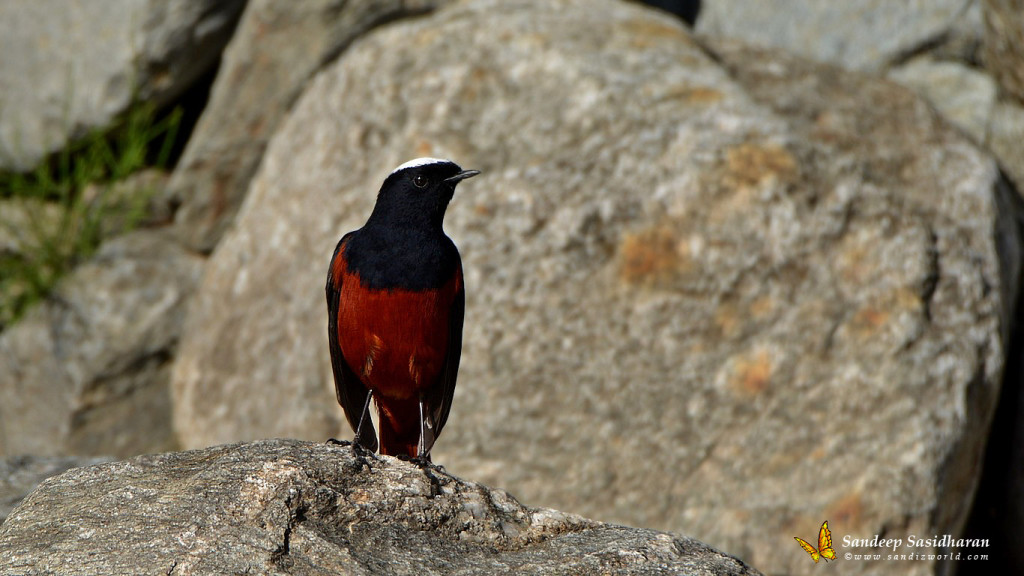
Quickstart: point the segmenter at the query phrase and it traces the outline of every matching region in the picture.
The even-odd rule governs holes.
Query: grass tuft
[[[34,304],[47,297],[63,275],[95,252],[104,236],[134,229],[146,215],[148,203],[157,190],[133,190],[130,194],[114,193],[114,185],[146,167],[167,168],[183,113],[179,108],[159,118],[153,105],[141,103],[132,107],[111,132],[94,131],[81,140],[67,147],[29,173],[0,173],[0,262],[0,330],[17,320]]]

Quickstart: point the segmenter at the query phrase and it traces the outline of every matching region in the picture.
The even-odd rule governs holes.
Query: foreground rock
[[[197,285],[204,261],[180,248],[164,230],[140,230],[105,242],[95,256],[63,279],[52,297],[28,312],[24,318],[0,334],[0,454],[75,455],[107,454],[121,456],[173,449],[177,444],[171,427],[169,383],[170,366],[183,322],[185,303]]]
[[[0,529],[0,574],[41,573],[109,574],[353,574],[357,575],[504,574],[649,574],[756,575],[757,571],[692,539],[661,532],[600,523],[548,509],[526,508],[505,492],[459,479],[437,469],[424,470],[389,457],[358,461],[351,448],[286,440],[274,440],[151,456],[77,469],[50,479],[28,497]]]
[[[408,157],[447,156],[484,174],[461,188],[448,211],[447,228],[463,253],[468,302],[462,368],[451,417],[435,455],[458,473],[510,488],[531,501],[605,520],[684,532],[740,555],[773,574],[802,571],[809,560],[791,536],[814,533],[826,518],[838,535],[959,534],[969,511],[1007,353],[1006,346],[1018,292],[1020,242],[1009,191],[994,161],[941,119],[927,103],[894,83],[724,42],[701,46],[674,20],[622,2],[480,0],[450,6],[426,17],[385,27],[363,38],[313,81],[270,145],[234,227],[217,248],[190,316],[174,371],[175,427],[187,447],[274,435],[319,438],[342,431],[327,354],[323,281],[338,236],[363,224],[386,172]],[[869,568],[876,574],[932,574],[949,568],[934,560],[907,565],[881,562]],[[864,566],[837,564],[838,573],[864,572]]]
[[[109,460],[105,458],[66,457],[17,456],[8,458],[0,458],[0,525],[21,501],[44,480],[73,468],[95,464]]]

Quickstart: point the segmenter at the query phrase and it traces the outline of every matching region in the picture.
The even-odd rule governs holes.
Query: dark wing
[[[366,449],[375,452],[378,446],[376,434],[369,416],[363,417],[364,408],[368,411],[367,401],[368,391],[345,360],[339,343],[338,324],[339,308],[344,266],[343,257],[343,248],[351,232],[340,240],[334,252],[327,275],[326,290],[328,317],[329,346],[337,399],[342,408],[351,427],[356,431],[361,443]],[[360,436],[358,427],[362,420],[364,429]]]
[[[461,265],[456,269],[457,279],[457,288],[449,315],[448,347],[444,367],[441,373],[439,385],[433,387],[428,397],[429,407],[429,413],[432,417],[435,424],[434,433],[434,439],[439,435],[447,421],[451,406],[460,362],[465,305],[465,293]]]

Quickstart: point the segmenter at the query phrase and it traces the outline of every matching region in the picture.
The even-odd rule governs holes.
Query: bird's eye
[[[428,184],[428,180],[425,176],[421,175],[415,175],[412,180],[414,185],[419,188],[424,188]]]

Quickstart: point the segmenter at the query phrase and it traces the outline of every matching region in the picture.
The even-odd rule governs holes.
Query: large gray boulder
[[[176,219],[176,228],[181,241],[196,251],[209,252],[232,222],[265,149],[268,140],[311,76],[361,35],[381,24],[410,15],[423,14],[444,0],[384,0],[349,2],[338,0],[304,0],[300,2],[282,2],[278,0],[251,0],[227,48],[208,104],[175,171],[170,188],[181,204]]]
[[[96,255],[61,281],[52,297],[28,312],[24,318],[0,333],[0,455],[108,455],[123,456],[171,449],[178,445],[171,427],[169,381],[170,367],[183,323],[185,304],[198,283],[204,261],[177,245],[165,230],[140,230],[105,242]]]
[[[272,436],[317,439],[349,433],[333,396],[322,291],[328,261],[339,235],[364,223],[379,184],[396,164],[419,155],[445,156],[485,173],[458,190],[446,226],[463,253],[468,307],[462,366],[451,418],[433,454],[457,473],[509,488],[532,501],[605,520],[690,533],[772,572],[801,571],[808,560],[791,536],[811,537],[826,518],[837,534],[959,534],[971,504],[991,416],[1001,381],[1017,280],[1020,243],[995,161],[944,122],[922,99],[890,82],[734,44],[699,45],[677,22],[626,2],[481,0],[453,5],[424,18],[384,27],[360,40],[315,78],[271,142],[235,224],[215,251],[190,314],[174,370],[175,426],[185,447]],[[940,560],[878,565],[876,574],[944,571]]]
[[[24,170],[33,167],[44,155],[63,148],[69,141],[82,136],[88,131],[105,127],[137,97],[161,104],[169,102],[216,63],[246,2],[242,0],[34,0],[30,2],[0,2],[0,82],[0,170]]]
[[[21,504],[0,528],[0,574],[48,573],[63,574],[177,574],[403,575],[494,574],[572,575],[579,574],[631,575],[657,574],[755,576],[758,571],[693,539],[662,532],[605,524],[549,509],[525,507],[506,492],[456,478],[436,468],[423,469],[390,457],[359,459],[350,448],[283,440],[277,440],[150,456],[76,469],[46,481]]]
[[[962,35],[974,35],[980,32],[980,13],[973,0],[930,0],[926,2],[892,2],[885,0],[851,0],[840,2],[825,0],[771,0],[755,2],[740,0],[714,0],[702,3],[695,29],[701,34],[739,39],[756,46],[777,48],[809,58],[862,70],[878,70],[899,62],[911,54],[918,53]],[[965,25],[962,20],[972,21]]]

